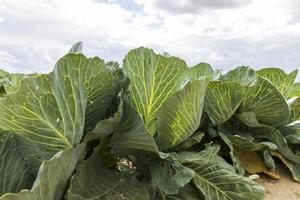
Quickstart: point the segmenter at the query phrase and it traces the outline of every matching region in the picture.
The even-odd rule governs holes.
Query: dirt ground
[[[260,178],[256,181],[260,184],[264,186],[266,190],[266,196],[265,200],[300,200],[300,183],[295,182],[291,177],[291,175],[287,168],[285,167],[280,163],[276,163],[278,168],[277,172],[281,177],[281,179],[277,180],[270,179],[270,178],[264,175],[260,175]]]

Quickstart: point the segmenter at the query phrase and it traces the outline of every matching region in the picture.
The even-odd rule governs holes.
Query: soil
[[[266,191],[266,196],[265,200],[300,200],[300,183],[296,182],[292,179],[291,174],[285,166],[284,166],[280,163],[276,163],[277,170],[275,171],[282,177],[278,180],[274,180],[270,178],[265,175],[260,174],[260,178],[255,181],[265,187]]]

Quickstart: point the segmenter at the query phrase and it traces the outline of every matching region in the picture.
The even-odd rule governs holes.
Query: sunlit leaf
[[[167,99],[166,103],[162,106],[157,115],[158,133],[157,138],[157,142],[161,150],[162,149],[167,149],[175,146],[181,143],[191,136],[199,126],[202,114],[205,93],[207,85],[207,79],[203,78],[203,79],[193,81],[185,86],[184,89],[178,92],[169,98]]]
[[[205,104],[204,109],[207,114],[208,114],[211,121],[214,125],[218,125],[221,124],[225,122],[232,117],[239,107],[243,99],[243,90],[242,86],[237,83],[233,82],[232,82],[211,81],[208,85],[208,86],[205,97]]]
[[[288,97],[291,90],[291,88],[296,77],[298,72],[297,70],[294,71],[289,74],[286,74],[282,69],[276,68],[265,68],[258,71],[257,72],[258,75],[267,79],[281,92],[284,97]]]
[[[156,125],[155,120],[157,112],[165,101],[169,97],[177,91],[181,89],[183,84],[187,78],[187,67],[184,61],[175,57],[166,57],[155,53],[151,50],[146,48],[139,48],[130,51],[126,56],[123,62],[124,73],[130,80],[130,89],[132,100],[132,104],[133,106],[141,116],[146,126],[146,128],[151,135],[154,135],[156,131]]]

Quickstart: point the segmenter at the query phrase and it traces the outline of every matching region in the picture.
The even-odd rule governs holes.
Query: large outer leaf
[[[157,160],[153,160],[150,164],[149,168],[151,175],[151,180],[152,186],[157,187],[166,194],[174,194],[178,193],[179,189],[183,187],[190,182],[194,175],[194,171],[189,168],[184,166],[181,164],[176,160],[172,160],[172,156],[166,159]]]
[[[119,68],[117,64],[113,62],[108,63],[108,65],[102,60],[96,57],[96,58],[90,60],[89,64],[86,71],[84,83],[88,92],[88,103],[86,111],[85,128],[88,132],[89,131],[94,128],[95,124],[104,117],[104,113],[106,110],[113,97],[119,90],[118,82],[120,78]],[[72,45],[71,49],[69,51],[70,53],[81,54],[82,52],[82,43],[81,41]],[[109,65],[113,63],[113,66]]]
[[[281,92],[284,97],[288,97],[292,86],[295,79],[297,75],[298,71],[296,70],[290,73],[291,74],[286,74],[282,69],[276,68],[265,68],[258,71],[257,72],[258,75],[267,79]]]
[[[220,146],[216,145],[212,146],[210,145],[206,145],[206,149],[203,150],[199,152],[186,151],[178,152],[176,157],[177,157],[178,162],[183,163],[181,164],[188,163],[193,163],[193,162],[197,163],[201,162],[205,162],[212,159],[216,156],[220,149]]]
[[[255,72],[252,68],[245,66],[240,66],[230,71],[224,75],[223,74],[220,78],[220,80],[225,81],[230,81],[238,83],[242,86],[245,86],[250,87],[255,86],[255,85],[257,81],[257,77]]]
[[[112,171],[104,167],[102,159],[100,156],[99,151],[96,150],[92,156],[88,159],[82,162],[77,166],[76,173],[72,178],[69,190],[68,191],[68,200],[124,200],[122,199],[131,200],[148,200],[150,199],[149,195],[145,186],[140,182],[132,175],[126,174],[122,174],[122,172]]]
[[[85,127],[90,131],[95,126],[97,122],[105,117],[104,114],[113,98],[119,91],[118,87],[119,87],[118,83],[121,75],[118,71],[118,69],[108,69],[104,61],[96,57],[97,58],[89,59],[89,63],[85,70],[85,75],[84,79],[85,87],[88,91],[88,96],[87,94],[88,101],[86,111]]]
[[[173,195],[168,195],[166,196],[166,200],[205,200],[199,193],[192,185],[193,184],[188,184],[181,188],[177,194]]]
[[[95,114],[100,115],[99,111],[108,101],[102,102],[104,96],[112,94],[106,89],[102,90],[101,86],[106,84],[107,78],[102,76],[108,74],[102,74],[103,68],[102,62],[99,58],[89,59],[80,54],[68,54],[57,62],[54,71],[50,74],[37,76],[23,79],[17,92],[9,95],[6,98],[0,99],[0,128],[11,131],[39,144],[46,149],[54,154],[59,151],[78,144],[82,137],[88,98],[90,102],[98,103],[100,102],[104,104],[95,106],[98,111],[91,111],[88,105],[87,120],[90,114]],[[92,116],[96,119],[99,116]]]
[[[37,146],[26,141],[22,138],[17,137],[7,132],[0,132],[0,180],[0,196],[6,193],[11,192],[17,192],[23,189],[27,189],[31,187],[33,183],[39,168],[41,164],[42,160],[47,158],[47,156],[40,152]]]
[[[76,149],[72,148],[67,149],[56,154],[51,160],[43,162],[40,168],[36,179],[31,190],[23,190],[18,193],[8,193],[0,197],[0,200],[58,200],[62,198],[66,188],[67,183],[72,174],[79,159],[81,159],[83,154],[84,149],[84,145],[79,145]]]
[[[290,116],[290,112],[287,104],[284,98],[281,94],[272,84],[272,83],[265,79],[260,77],[255,87],[249,88],[245,96],[242,104],[240,110],[241,113],[246,112],[254,112],[258,121],[260,123],[276,127],[288,123]]]
[[[189,167],[197,172],[194,177],[193,182],[196,187],[200,191],[205,195],[205,200],[264,200],[264,192],[263,188],[257,185],[249,179],[235,174],[235,173],[228,169],[223,167],[221,160],[220,159],[217,163],[214,159],[210,161],[190,164]]]
[[[187,67],[184,61],[175,57],[166,57],[156,54],[152,50],[145,48],[139,48],[131,51],[127,54],[123,62],[123,67],[125,75],[130,79],[130,87],[133,107],[135,108],[142,117],[147,129],[151,135],[154,135],[156,131],[156,127],[155,120],[157,112],[162,105],[166,100],[170,96],[181,88],[183,83],[187,76]]]
[[[123,154],[133,154],[141,152],[148,152],[158,154],[158,148],[153,137],[147,132],[141,118],[138,114],[135,109],[130,106],[127,102],[123,102],[122,111],[122,117],[119,123],[116,127],[111,141],[112,149],[116,152]]]
[[[183,90],[178,92],[169,98],[167,100],[163,106],[162,106],[157,115],[158,133],[157,143],[161,149],[167,149],[177,145],[181,143],[191,136],[199,126],[203,108],[204,100],[205,93],[207,85],[207,78],[202,78],[204,79],[194,81],[186,85]]]
[[[213,124],[218,125],[223,123],[233,116],[232,115],[237,111],[237,110],[243,99],[243,87],[237,83],[233,82],[231,82],[212,81],[208,85],[205,98],[205,104],[204,108]]]

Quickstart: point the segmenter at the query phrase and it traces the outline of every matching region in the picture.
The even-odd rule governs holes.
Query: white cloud
[[[7,71],[12,71],[17,72],[18,69],[10,65],[16,63],[17,63],[17,62],[16,58],[12,55],[2,51],[0,51],[0,65],[1,69],[3,69]]]
[[[165,1],[157,0],[134,0],[139,4],[141,4],[147,6],[147,8],[151,10],[155,10],[159,9],[168,11],[171,13],[181,14],[184,13],[195,13],[200,12],[206,9],[217,9],[236,8],[241,7],[251,3],[251,0],[176,0],[178,1],[170,0],[163,0]]]
[[[21,0],[1,0],[0,8],[0,63],[3,68],[25,72],[43,72],[51,70],[54,62],[68,50],[72,43],[83,40],[85,52],[89,55],[97,55],[108,60],[115,59],[120,61],[129,49],[140,46],[148,46],[160,52],[165,51],[185,59],[191,65],[201,61],[206,61],[218,68],[228,69],[230,67],[242,64],[258,67],[263,66],[285,66],[288,71],[299,67],[300,63],[300,8],[300,4],[295,0],[288,1],[282,0],[228,0],[224,1],[218,0],[171,0],[162,1],[154,0],[126,0],[131,6],[127,6],[120,0],[29,0],[25,3]]]

